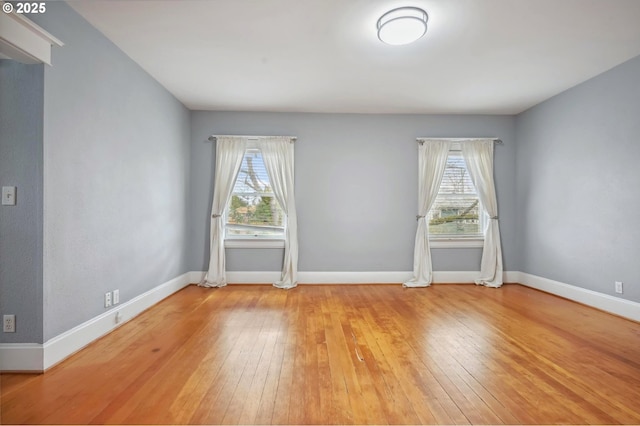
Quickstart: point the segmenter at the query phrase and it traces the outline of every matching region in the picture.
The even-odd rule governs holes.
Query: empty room
[[[33,2],[0,1],[0,316],[0,424],[640,424],[640,153],[640,0],[70,0]]]

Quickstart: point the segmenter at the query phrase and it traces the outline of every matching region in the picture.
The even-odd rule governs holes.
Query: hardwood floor
[[[640,324],[515,284],[493,289],[468,285],[437,285],[421,289],[407,289],[397,285],[304,285],[286,292],[269,286],[235,285],[220,289],[187,287],[42,375],[2,374],[0,424],[102,424],[106,423],[151,424],[555,424],[640,424]]]

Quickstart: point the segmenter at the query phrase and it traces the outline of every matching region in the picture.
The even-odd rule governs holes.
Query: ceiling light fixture
[[[392,45],[402,45],[411,43],[418,40],[426,33],[428,17],[427,13],[422,9],[415,7],[400,7],[383,14],[377,22],[377,27],[378,37],[382,42]]]

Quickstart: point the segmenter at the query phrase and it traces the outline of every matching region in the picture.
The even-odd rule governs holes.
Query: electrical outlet
[[[117,289],[113,291],[113,305],[115,305],[119,304],[120,300],[119,299],[119,289]]]
[[[106,294],[105,292],[104,302],[105,308],[110,307],[112,304],[112,294],[111,292],[107,292]]]
[[[15,332],[15,315],[10,314],[12,315],[4,315],[3,318],[3,332]]]
[[[615,292],[621,294],[623,293],[623,283],[619,281],[616,281],[615,284]]]

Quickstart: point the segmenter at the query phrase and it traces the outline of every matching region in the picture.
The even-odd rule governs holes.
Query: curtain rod
[[[498,138],[440,138],[434,137],[430,138],[426,137],[418,137],[420,138],[416,138],[416,141],[421,144],[430,139],[445,140],[455,142],[460,142],[472,140],[483,139],[491,139],[493,140],[495,144],[500,144],[498,145],[504,144],[502,140]]]
[[[270,138],[275,137],[289,138],[290,139],[294,142],[298,140],[296,136],[265,136],[245,135],[212,135],[208,137],[208,140],[212,142],[216,141],[218,137],[234,137],[245,138],[249,140],[258,140]]]

